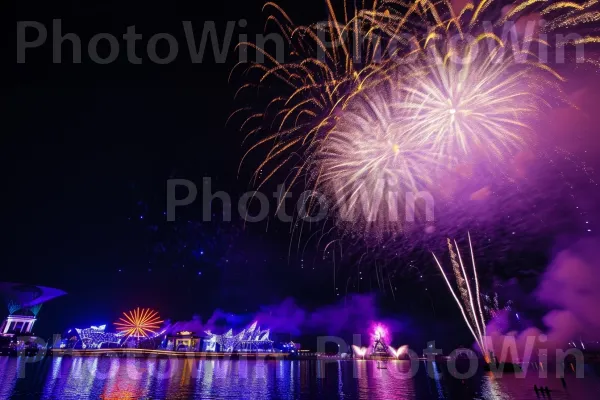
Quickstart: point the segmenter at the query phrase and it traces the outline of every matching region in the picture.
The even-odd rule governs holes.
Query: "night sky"
[[[188,178],[200,186],[202,177],[212,177],[213,190],[228,190],[234,199],[251,187],[249,167],[238,176],[237,168],[244,151],[236,124],[224,124],[235,107],[233,97],[238,85],[227,80],[238,54],[232,50],[239,34],[261,33],[266,16],[260,12],[264,1],[214,2],[191,1],[65,2],[37,1],[17,4],[16,21],[32,20],[44,23],[49,29],[46,45],[28,51],[26,64],[14,64],[15,74],[4,98],[4,115],[11,122],[2,134],[1,158],[4,180],[1,251],[2,281],[24,282],[61,288],[69,294],[45,305],[36,328],[44,336],[71,327],[115,322],[120,313],[137,306],[156,308],[164,318],[189,319],[196,313],[207,319],[217,308],[250,316],[262,305],[275,304],[290,296],[307,308],[339,302],[346,290],[335,290],[332,262],[323,260],[321,249],[311,245],[302,256],[294,251],[289,255],[289,225],[271,222],[244,225],[241,221],[221,222],[218,208],[213,222],[200,223],[200,206],[187,207],[173,224],[166,222],[166,179]],[[128,64],[123,47],[117,61],[108,65],[93,64],[84,50],[81,64],[70,63],[70,43],[63,46],[63,64],[52,64],[51,19],[62,18],[62,31],[77,33],[85,45],[95,33],[107,32],[119,37],[133,24],[145,43],[154,33],[167,32],[179,39],[178,59],[166,66],[151,63],[139,43],[137,54],[144,58],[141,65]],[[365,284],[360,292],[373,292],[383,312],[418,325],[424,336],[459,316],[440,279],[433,279],[432,264],[422,266],[425,277],[416,272],[394,274],[395,295],[378,290],[376,283]],[[218,65],[209,51],[203,63],[191,64],[181,21],[188,20],[200,29],[205,21],[214,20],[221,36],[228,21],[247,19],[247,28],[236,28],[226,63]],[[543,237],[527,252],[516,254],[504,253],[504,264],[534,272],[496,277],[494,261],[484,261],[486,282],[520,276],[524,285],[535,285],[536,272],[546,264],[554,237]],[[279,2],[299,22],[321,19],[327,13],[322,0],[302,2],[287,1]],[[468,332],[462,326],[448,329],[456,334],[455,342],[468,341]],[[399,264],[430,259],[428,254],[408,254]],[[431,322],[433,304],[437,321]],[[366,282],[374,278],[366,273]]]
[[[7,182],[5,223],[2,258],[4,280],[56,286],[68,291],[70,295],[48,304],[38,329],[61,331],[66,325],[111,322],[121,312],[137,305],[154,307],[170,318],[189,318],[194,313],[210,313],[218,307],[244,312],[294,293],[299,295],[321,283],[310,276],[303,277],[293,268],[288,268],[287,238],[264,226],[244,230],[241,222],[194,224],[193,228],[178,220],[175,227],[164,223],[166,179],[184,177],[200,184],[203,176],[211,176],[215,190],[228,190],[234,198],[249,188],[248,177],[237,177],[237,169],[243,150],[236,126],[225,128],[226,117],[233,111],[234,86],[228,83],[228,74],[238,55],[233,50],[239,33],[262,32],[261,2],[183,2],[73,3],[55,4],[40,3],[17,6],[17,20],[35,20],[51,26],[52,18],[62,18],[62,32],[76,32],[85,44],[98,31],[121,36],[131,24],[145,37],[164,31],[176,36],[181,45],[177,60],[168,65],[155,65],[146,58],[141,65],[129,65],[123,48],[119,59],[110,65],[94,65],[84,51],[81,64],[53,64],[50,45],[28,54],[26,63],[16,65],[16,78],[6,114],[15,118],[12,134],[3,135],[2,160]],[[246,31],[235,32],[226,63],[217,64],[209,51],[203,63],[191,64],[181,21],[190,20],[201,29],[204,21],[214,21],[221,36],[228,22],[246,18],[250,23]],[[205,252],[200,259],[180,254],[188,242]],[[334,300],[332,290],[316,301]],[[64,44],[63,59],[69,60],[69,44]],[[144,57],[143,44],[136,51]],[[169,247],[163,255],[160,246]]]

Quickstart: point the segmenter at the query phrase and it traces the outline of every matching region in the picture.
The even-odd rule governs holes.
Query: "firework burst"
[[[526,146],[531,129],[529,123],[539,114],[541,106],[545,104],[540,95],[544,89],[550,87],[550,83],[528,64],[524,68],[514,60],[514,56],[504,57],[500,54],[505,46],[493,36],[492,42],[493,48],[487,55],[474,55],[473,47],[479,42],[474,41],[461,50],[450,48],[443,53],[436,49],[426,56],[421,65],[414,66],[409,69],[409,83],[400,89],[406,94],[398,106],[406,112],[405,127],[407,133],[418,137],[422,148],[427,148],[435,157],[453,165],[466,160],[473,162],[475,155],[483,153],[484,157],[497,162],[511,157]],[[463,52],[460,62],[450,60],[453,56]]]
[[[338,212],[338,222],[346,224],[354,229],[360,226],[362,232],[371,232],[394,231],[400,225],[398,221],[406,220],[405,198],[408,193],[413,194],[422,190],[432,183],[432,169],[435,164],[427,147],[421,145],[417,130],[407,131],[400,115],[399,85],[392,80],[365,91],[349,102],[348,106],[339,116],[335,125],[324,139],[315,153],[314,162],[318,172],[315,183],[318,190],[329,194],[334,207]]]
[[[425,199],[425,207],[415,206],[420,193],[430,193],[436,200],[436,227],[440,232],[456,229],[455,210],[472,208],[473,199],[487,199],[499,194],[490,186],[502,180],[514,183],[508,173],[522,153],[540,153],[540,136],[535,127],[555,105],[569,105],[562,90],[564,76],[544,58],[566,50],[568,60],[589,62],[594,60],[574,58],[571,50],[600,41],[589,24],[599,16],[597,0],[582,3],[526,1],[507,5],[497,0],[481,0],[458,9],[448,2],[382,0],[356,6],[346,5],[338,10],[327,0],[327,22],[297,27],[289,15],[276,4],[269,1],[264,8],[272,11],[266,22],[276,25],[286,40],[290,55],[288,60],[278,59],[251,43],[241,44],[266,58],[267,63],[252,63],[245,72],[255,80],[241,86],[238,96],[253,88],[267,96],[266,107],[258,112],[246,106],[233,113],[233,118],[249,111],[241,124],[251,144],[243,159],[262,148],[264,155],[253,174],[259,187],[276,176],[282,178],[287,190],[298,184],[327,195],[337,232],[384,239],[421,231],[423,216],[427,222],[429,202]],[[475,171],[478,176],[478,186],[463,196],[463,182],[472,184]],[[310,199],[307,214],[322,204]],[[585,35],[572,39],[566,34],[575,30]],[[534,30],[522,29],[522,23],[531,21]],[[548,34],[561,32],[563,40]],[[458,197],[469,204],[456,205]],[[453,228],[444,229],[442,218]],[[514,207],[522,203],[501,201]]]

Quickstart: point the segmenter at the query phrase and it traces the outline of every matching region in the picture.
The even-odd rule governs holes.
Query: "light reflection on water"
[[[547,386],[552,390],[551,399],[582,399],[593,398],[593,393],[600,393],[600,381],[588,365],[585,379],[577,379],[574,374],[566,375],[567,388],[563,388],[561,381],[554,377],[540,378],[535,370],[521,380],[511,373],[497,378],[492,373],[480,373],[472,378],[464,380],[452,378],[441,364],[414,363],[413,367],[419,367],[416,375],[411,374],[411,362],[398,361],[379,364],[373,361],[358,360],[354,361],[288,361],[222,360],[115,358],[82,358],[56,357],[29,364],[25,359],[0,357],[0,399],[146,399],[315,399],[319,398],[362,399],[497,399],[538,400],[532,385]]]

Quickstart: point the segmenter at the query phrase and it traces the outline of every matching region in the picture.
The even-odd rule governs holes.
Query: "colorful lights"
[[[365,347],[359,347],[355,345],[352,345],[352,349],[353,349],[355,355],[364,359],[368,349]]]
[[[140,309],[139,307],[134,310],[123,313],[124,318],[119,319],[120,322],[114,322],[118,330],[127,337],[132,336],[139,338],[142,337],[149,337],[148,332],[156,334],[162,322],[157,312],[150,309]]]
[[[386,335],[384,327],[383,327],[380,325],[378,325],[375,330],[374,335],[377,340],[384,338],[385,338]]]
[[[89,329],[101,331],[105,331],[106,325],[105,323],[104,325],[96,326],[91,326],[91,328]]]
[[[7,306],[8,310],[11,315],[20,309],[21,309],[21,305],[15,301],[11,300],[8,300],[7,302]]]
[[[372,345],[372,349],[371,354],[377,356],[387,356],[389,353],[388,346],[386,343],[391,337],[388,328],[384,324],[380,323],[374,323],[371,330]]]
[[[250,352],[273,352],[273,341],[269,338],[270,334],[270,329],[262,330],[257,325],[256,321],[248,327],[234,336],[232,329],[221,335],[214,334],[210,331],[204,332],[208,335],[206,351],[215,351],[217,343],[222,352],[231,352],[235,351]]]
[[[393,347],[388,347],[388,348],[390,352],[394,357],[394,358],[398,359],[403,355],[407,353],[408,349],[408,345],[404,345],[402,346],[401,346],[397,349],[391,348]]]
[[[399,359],[403,356],[408,355],[408,345],[403,345],[396,349],[390,346],[389,347],[385,340],[389,341],[391,337],[389,330],[386,325],[377,322],[372,324],[370,331],[370,336],[373,343],[368,347],[362,347],[355,345],[351,345],[355,357],[363,359],[368,355],[369,358],[382,359],[386,359],[390,358]]]
[[[101,348],[105,346],[117,346],[123,336],[121,333],[105,332],[106,324],[98,326],[93,326],[83,329],[75,328],[75,330],[80,339],[76,342],[81,342],[81,349],[92,349]],[[78,347],[78,343],[72,343],[68,345],[69,340],[68,338],[61,348],[68,347]]]
[[[373,342],[375,342],[381,340],[389,340],[391,339],[391,335],[387,326],[381,323],[377,322],[373,323],[370,330],[371,332],[371,338]]]

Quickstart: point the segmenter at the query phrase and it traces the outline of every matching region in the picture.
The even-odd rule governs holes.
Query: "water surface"
[[[375,361],[300,361],[278,360],[269,361],[216,359],[212,360],[68,357],[47,358],[41,361],[28,363],[22,358],[0,357],[0,399],[264,399],[474,399],[495,399],[538,400],[532,386],[549,386],[552,399],[594,399],[600,391],[600,380],[591,366],[586,366],[584,379],[578,379],[573,372],[566,375],[566,389],[554,373],[549,373],[547,378],[540,377],[540,371],[533,369],[521,380],[511,373],[496,378],[492,373],[479,372],[471,378],[462,380],[453,378],[443,365],[420,362],[416,374],[411,377],[410,361],[390,361],[383,370]]]

